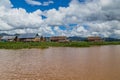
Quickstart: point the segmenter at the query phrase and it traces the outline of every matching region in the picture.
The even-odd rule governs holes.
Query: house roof
[[[15,39],[16,36],[3,36],[1,39],[3,40],[14,39]]]
[[[21,34],[17,37],[20,38],[34,38],[39,35],[35,33],[27,33],[25,34]]]

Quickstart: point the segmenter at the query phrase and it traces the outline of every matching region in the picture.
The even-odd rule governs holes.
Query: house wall
[[[87,40],[93,42],[99,42],[103,41],[101,37],[88,37]]]
[[[41,42],[45,41],[45,38],[41,38],[43,39],[37,37],[35,38],[28,38],[18,39],[18,41],[29,42]]]
[[[25,42],[31,42],[35,39],[31,38],[20,38],[22,39],[18,39],[18,41]]]
[[[33,41],[36,42],[40,42],[40,38],[34,38]]]
[[[52,37],[51,36],[50,41],[57,42],[63,42],[67,41],[67,37],[65,36],[54,36],[56,37]]]

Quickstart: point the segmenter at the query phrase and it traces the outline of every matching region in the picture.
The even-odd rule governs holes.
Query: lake
[[[99,46],[83,48],[78,48],[60,47],[53,47],[46,49],[27,49],[11,50],[1,49],[0,52],[0,80],[120,80],[120,45],[113,45],[109,46]]]

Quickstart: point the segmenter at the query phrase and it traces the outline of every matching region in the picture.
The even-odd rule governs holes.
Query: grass
[[[120,41],[116,42],[70,42],[66,43],[52,42],[0,42],[0,49],[25,49],[38,48],[45,49],[43,48],[56,47],[87,47],[94,46],[109,45],[120,45]]]

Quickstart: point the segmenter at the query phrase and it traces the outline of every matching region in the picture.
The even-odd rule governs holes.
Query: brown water
[[[120,45],[118,46],[105,46],[99,47],[81,48],[66,48],[62,47],[58,48],[50,48],[42,50],[40,49],[36,49],[10,50],[0,50],[0,80],[120,80]]]

